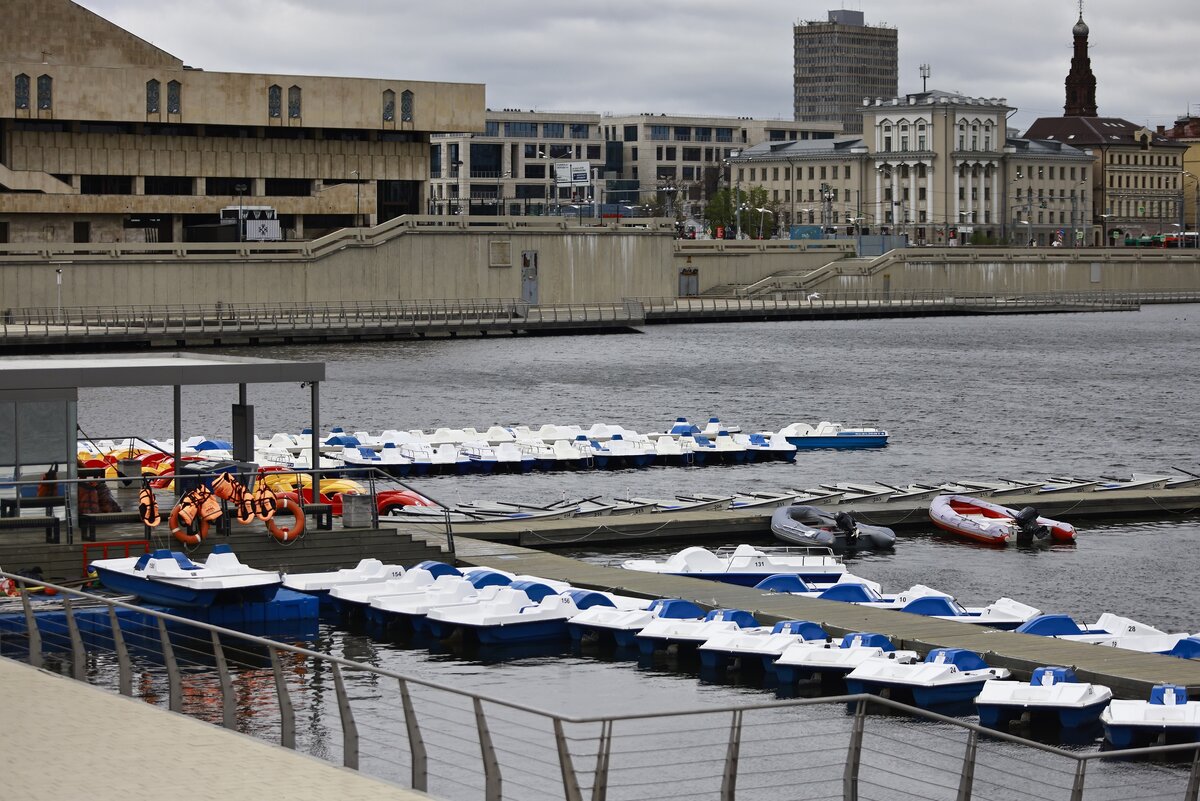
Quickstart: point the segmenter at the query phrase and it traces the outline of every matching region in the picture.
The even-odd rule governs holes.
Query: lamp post
[[[765,215],[770,214],[774,219],[774,213],[764,207],[762,207],[757,209],[760,213],[759,240],[764,239],[764,219]]]
[[[496,210],[496,216],[501,216],[502,211],[503,199],[501,182],[505,178],[511,177],[511,172],[498,172],[497,177]]]
[[[57,302],[56,321],[60,323],[62,322],[62,294],[63,272],[63,268],[56,268],[56,288]]]
[[[736,238],[740,240],[742,237],[742,233],[740,221],[741,215],[742,205],[740,194],[740,186],[742,169],[739,165],[736,178],[735,189],[735,224]],[[736,157],[740,156],[740,151],[731,151],[731,157]]]
[[[239,209],[238,220],[238,242],[244,241],[244,223],[243,198],[244,194],[247,190],[247,185],[243,183],[237,183],[234,188],[238,196],[238,205]]]

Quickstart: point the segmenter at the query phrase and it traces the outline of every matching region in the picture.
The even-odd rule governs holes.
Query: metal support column
[[[177,478],[173,481],[174,493],[177,498],[181,496],[181,483],[178,479],[178,472],[182,464],[181,453],[182,428],[181,417],[181,385],[173,385],[173,466],[172,471]]]
[[[283,747],[295,749],[295,716],[281,662],[278,648],[269,649],[276,687],[277,697],[279,708],[281,729],[280,734],[280,743]]]
[[[311,394],[311,427],[312,431],[311,446],[312,490],[312,503],[320,503],[320,427],[319,381],[313,381],[310,386]]]
[[[862,749],[862,743],[865,726],[867,700],[860,700],[857,704],[850,738],[843,779],[843,801],[858,801],[858,778]]]

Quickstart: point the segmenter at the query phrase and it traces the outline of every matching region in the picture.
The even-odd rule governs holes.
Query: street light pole
[[[63,268],[56,268],[56,282],[57,304],[56,321],[60,323],[62,322],[62,294],[63,272]]]
[[[740,185],[742,173],[742,167],[738,165],[735,186],[735,225],[736,237],[739,241],[742,237],[742,231],[740,222],[742,206],[740,194]],[[740,155],[740,151],[735,151],[730,155],[735,156]]]

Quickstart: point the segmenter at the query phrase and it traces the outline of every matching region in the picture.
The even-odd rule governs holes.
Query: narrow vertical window
[[[382,118],[384,122],[393,122],[395,119],[395,95],[394,91],[389,89],[383,92],[383,97]]]
[[[15,77],[14,85],[15,103],[15,109],[28,110],[30,107],[30,89],[31,85],[30,78],[27,74],[20,74]]]
[[[288,89],[288,112],[289,118],[298,119],[301,117],[302,104],[301,97],[301,88],[294,85]]]
[[[146,114],[157,114],[160,110],[160,82],[154,78],[146,82]]]
[[[37,101],[39,110],[50,110],[53,106],[52,88],[53,84],[53,80],[51,76],[44,74],[37,78]]]
[[[268,114],[270,118],[281,118],[282,112],[282,88],[278,85],[271,85],[268,90]]]
[[[412,122],[414,117],[414,97],[413,92],[409,90],[405,90],[401,95],[401,121],[406,122]]]
[[[167,84],[167,110],[168,114],[181,114],[181,86],[180,82],[172,80]]]

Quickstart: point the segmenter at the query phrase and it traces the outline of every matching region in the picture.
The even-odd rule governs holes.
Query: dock
[[[1193,698],[1200,692],[1200,660],[1191,660],[997,630],[986,627],[831,601],[796,597],[702,579],[639,572],[590,564],[551,553],[488,541],[460,538],[456,540],[458,562],[569,582],[574,586],[648,598],[684,598],[707,608],[735,608],[750,611],[762,625],[770,625],[785,620],[810,620],[818,623],[832,636],[868,631],[884,634],[900,649],[912,649],[924,654],[937,647],[965,648],[980,654],[990,666],[1009,668],[1018,678],[1028,679],[1035,668],[1047,665],[1072,666],[1079,680],[1109,686],[1117,698],[1146,699],[1153,685],[1165,682],[1185,686]]]

